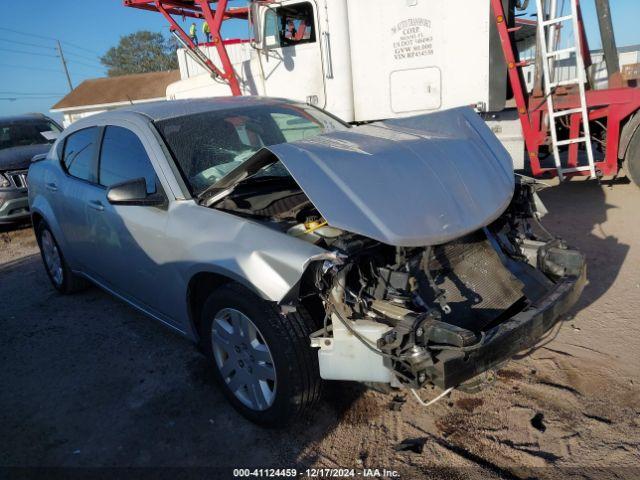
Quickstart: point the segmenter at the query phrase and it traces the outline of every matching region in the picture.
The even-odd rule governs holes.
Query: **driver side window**
[[[313,7],[309,1],[296,4],[283,6],[276,9],[268,9],[265,15],[265,26],[264,30],[265,46],[270,49],[291,46],[306,43],[312,43],[316,41],[316,32]]]
[[[156,174],[144,147],[137,135],[126,128],[115,126],[107,126],[105,129],[101,148],[99,164],[99,183],[106,187],[123,182],[140,178],[145,178],[148,194],[156,193]]]
[[[95,174],[95,162],[99,139],[99,130],[96,126],[80,130],[69,135],[64,142],[64,148],[62,162],[65,171],[70,175],[79,179],[94,183],[96,181]]]

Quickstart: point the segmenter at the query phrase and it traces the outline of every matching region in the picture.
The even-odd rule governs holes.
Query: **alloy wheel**
[[[63,282],[63,274],[64,276],[60,253],[51,233],[45,229],[42,234],[41,239],[42,250],[45,263],[45,265],[53,281],[57,286],[61,286]]]
[[[234,309],[226,308],[221,310],[216,314],[212,323],[211,337],[214,357],[218,368],[227,386],[244,405],[253,410],[262,411],[270,407],[274,402],[276,391],[276,375],[274,363],[269,348],[257,326],[243,313]]]

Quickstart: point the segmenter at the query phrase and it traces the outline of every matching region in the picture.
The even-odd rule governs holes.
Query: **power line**
[[[91,57],[73,52],[65,52],[65,56],[71,56],[83,59],[88,61],[93,62],[98,66],[101,66],[99,57]],[[56,51],[58,49],[51,47],[46,47],[39,45],[29,43],[19,42],[7,39],[0,38],[0,41],[5,41],[23,45],[49,49]],[[0,50],[6,51],[10,51],[16,53],[21,53],[37,55],[47,55],[45,54],[31,52],[15,50],[11,50],[4,48],[0,48]],[[59,55],[48,55],[51,56],[59,57]]]
[[[47,40],[51,40],[56,41],[56,38],[37,34],[29,33],[17,30],[4,27],[0,27],[0,30],[6,31],[25,36],[35,38],[39,38]],[[74,48],[88,52],[93,54],[100,55],[99,52],[92,50],[86,48],[73,43],[61,40],[61,42]]]
[[[31,99],[52,98],[57,98],[63,96],[64,96],[64,94],[62,95],[49,95],[29,96],[24,97],[20,96],[0,97],[0,98],[7,99]]]
[[[64,93],[44,92],[28,92],[6,91],[0,91],[0,95],[12,95],[23,96],[38,95],[36,96],[45,95],[49,95],[54,96],[65,95]]]
[[[69,47],[75,48],[83,51],[97,55],[101,55],[100,53],[94,50],[84,48],[73,43],[66,41],[61,41],[61,42]]]
[[[100,66],[96,65],[92,65],[85,63],[77,61],[75,59],[71,59],[67,62],[75,65],[79,65],[92,68],[107,68],[101,65]]]
[[[0,27],[0,30],[2,30],[22,35],[32,37],[45,39],[50,40],[56,40],[52,37],[44,36],[43,35],[27,33],[13,29],[8,28],[4,27]]]
[[[99,57],[93,57],[93,58],[75,53],[76,52],[70,52],[66,51],[65,53],[68,57],[70,55],[75,56],[82,59],[95,62],[99,62]]]
[[[31,55],[40,56],[51,57],[56,58],[59,56],[57,55],[40,53],[24,51],[20,50],[15,50],[3,48],[0,48],[0,51],[5,51],[13,53],[22,54],[27,54]]]
[[[1,102],[2,101],[8,101],[29,100],[37,100],[53,98],[58,98],[61,96],[57,95],[53,95],[51,96],[27,97],[0,97]]]
[[[82,64],[87,64],[87,62],[95,67],[102,68],[104,68],[104,65],[98,60],[88,59],[85,57],[80,57],[83,61],[78,60],[75,56],[68,57],[70,56],[68,55],[75,55],[73,52],[69,53],[69,52],[65,50],[64,54],[68,61],[71,62]]]
[[[50,46],[46,46],[41,44],[36,44],[27,42],[23,42],[16,40],[4,38],[0,38],[0,41],[8,42],[18,44],[24,46],[28,46],[42,48],[50,50],[55,50],[55,48]]]
[[[0,66],[4,67],[13,68],[19,68],[31,70],[36,70],[53,72],[60,73],[60,70],[54,69],[44,68],[24,65],[4,64],[0,64]]]

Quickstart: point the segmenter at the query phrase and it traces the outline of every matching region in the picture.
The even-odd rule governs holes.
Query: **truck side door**
[[[320,38],[318,10],[315,1],[305,1],[287,2],[276,8],[270,7],[266,9],[263,17],[264,47],[258,55],[264,75],[265,95],[288,98],[310,103],[322,108],[326,102],[324,69]]]

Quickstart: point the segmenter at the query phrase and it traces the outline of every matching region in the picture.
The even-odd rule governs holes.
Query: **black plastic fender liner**
[[[428,370],[432,382],[437,386],[444,389],[456,386],[504,362],[519,352],[536,345],[543,335],[559,322],[563,314],[576,303],[586,283],[586,265],[583,257],[579,275],[563,277],[550,292],[533,306],[487,331],[482,346],[469,352],[454,350],[445,350],[437,355],[437,362]],[[576,251],[570,251],[573,255]]]

